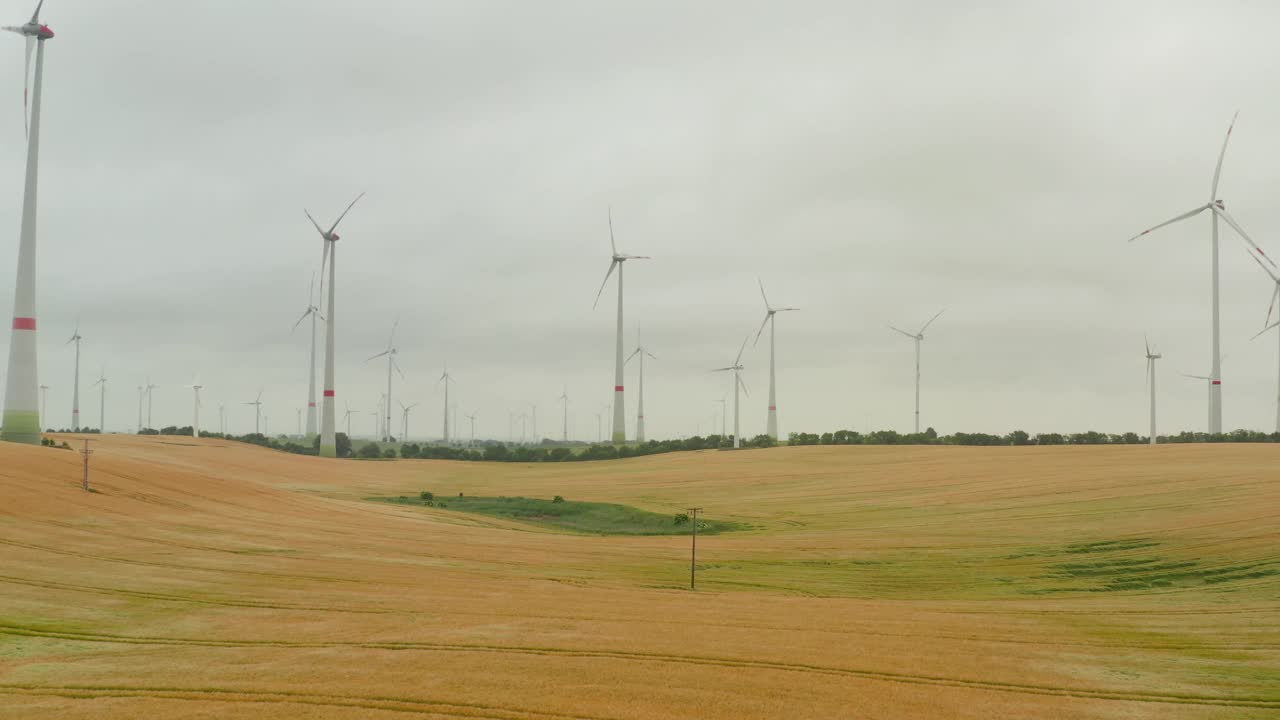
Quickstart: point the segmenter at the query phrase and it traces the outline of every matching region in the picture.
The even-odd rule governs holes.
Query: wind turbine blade
[[[646,350],[643,350],[644,354],[651,358],[655,360],[658,359],[656,356]]]
[[[1277,303],[1277,300],[1280,300],[1280,282],[1278,282],[1275,291],[1273,292],[1267,315],[1264,321],[1264,325],[1270,322],[1271,315]]]
[[[390,351],[384,351],[380,353],[369,358],[364,362],[366,362],[388,355]]]
[[[615,243],[614,233],[612,225],[611,206],[608,209],[608,222],[612,254],[617,257],[616,241]]]
[[[1258,263],[1261,268],[1271,276],[1274,282],[1280,285],[1280,277],[1277,277],[1275,273],[1269,268],[1253,253],[1249,253],[1250,257],[1254,259],[1256,263]]]
[[[1211,207],[1211,204],[1206,204],[1147,229],[1127,240],[1132,242],[1158,229],[1183,220],[1190,218]]]
[[[1149,340],[1146,334],[1144,332],[1144,342],[1146,350],[1146,354],[1148,357],[1151,355],[1151,351],[1150,347]]]
[[[758,277],[758,282],[762,297],[766,305],[766,308],[772,310],[763,286],[762,279]]]
[[[39,20],[39,16],[44,0],[39,0],[37,7],[34,12],[30,22],[38,24]]]
[[[313,308],[309,307],[308,308],[295,324],[291,330],[292,333],[301,323],[304,320],[313,312]]]
[[[749,393],[745,384],[740,375],[739,374],[737,380],[742,389],[743,393],[749,397]]]
[[[392,330],[389,339],[388,347],[390,348],[393,347],[395,334],[397,329],[400,318],[398,315],[394,321]]]
[[[751,340],[749,335],[743,339],[744,341],[741,347],[734,364],[734,365],[739,367],[742,354],[745,350],[746,344]]]
[[[762,333],[772,316],[772,312],[767,312],[765,317],[754,340],[753,345],[757,345]]]
[[[1273,267],[1276,267],[1275,263],[1271,260],[1255,241],[1251,238],[1225,209],[1225,208],[1215,204],[1212,209],[1221,217],[1269,264]]]
[[[785,307],[776,309],[775,308],[775,313],[778,312],[799,311],[801,309],[797,307]]]
[[[921,329],[917,335],[923,335],[924,331],[937,319],[946,311],[945,307],[944,309],[940,311],[927,322]]]
[[[1225,136],[1215,168],[1211,190],[1211,194],[1209,199],[1211,203],[1217,199],[1217,194],[1221,170],[1223,163],[1226,151],[1235,122],[1238,116],[1238,110],[1233,116],[1227,132]]]
[[[354,206],[366,193],[361,192],[349,205],[338,218],[330,229],[328,234],[331,235],[336,229],[340,223]]]
[[[598,302],[606,285],[608,280],[619,261],[615,259],[613,259],[598,292],[594,303],[593,304],[593,310],[598,306]]]
[[[325,283],[325,272],[330,252],[330,243],[325,239],[322,243],[322,267],[320,273],[320,295],[323,299]]]
[[[897,332],[903,335],[912,339],[916,339],[916,335],[909,333],[894,326],[888,326],[888,328]]]
[[[395,369],[402,379],[403,380],[407,380],[403,372],[397,362],[392,358],[392,364]]]
[[[1186,374],[1184,372],[1183,377],[1201,380],[1205,380],[1207,381],[1211,379],[1209,376],[1205,376]]]
[[[641,353],[643,351],[638,347],[632,354],[628,356],[624,362],[624,364],[629,364],[630,360],[634,358],[636,355]]]
[[[309,211],[304,208],[304,212],[315,228],[322,237],[325,237],[325,233],[323,229],[314,218],[314,217],[310,215]],[[322,269],[322,276],[323,274],[323,267]]]
[[[736,369],[733,367],[725,367],[723,368],[718,368],[710,370],[709,372],[722,372]]]
[[[1280,321],[1276,322],[1266,326],[1264,329],[1259,332],[1252,337],[1251,340],[1256,338],[1264,334],[1268,331],[1279,326],[1280,326]]]

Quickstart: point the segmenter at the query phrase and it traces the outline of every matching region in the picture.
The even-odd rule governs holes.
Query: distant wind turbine
[[[36,280],[37,212],[39,148],[45,41],[55,36],[51,29],[38,19],[44,0],[40,1],[30,20],[22,26],[9,26],[2,29],[24,36],[26,43],[26,62],[24,72],[24,124],[27,129],[27,150],[24,193],[16,277],[3,417],[0,421],[0,440],[38,445],[41,440],[41,421],[48,419],[38,414],[36,405],[39,386],[36,326]],[[33,92],[28,92],[25,84],[31,80],[31,57],[34,45],[36,52]],[[30,117],[28,122],[26,108],[29,99]]]
[[[558,398],[563,404],[563,415],[562,438],[562,442],[568,443],[568,409],[569,399],[567,393],[567,385],[563,391],[562,395]]]
[[[632,358],[639,357],[638,376],[638,408],[636,438],[637,443],[642,443],[646,441],[644,399],[644,360],[646,356],[652,359],[658,359],[643,345],[639,329],[637,333],[637,347],[625,362],[629,363]]]
[[[449,373],[446,361],[442,374],[436,384],[444,383],[443,430],[443,442],[447,447],[450,443],[451,439],[449,389],[450,384],[454,384],[456,382]]]
[[[766,315],[756,336],[755,343],[758,344],[761,335],[767,324],[770,330],[770,363],[769,386],[769,399],[767,425],[767,434],[776,441],[778,437],[776,406],[776,344],[775,340],[776,328],[776,314],[780,312],[798,311],[799,308],[789,307],[774,308],[769,302],[762,281],[758,278],[760,289],[766,308]]]
[[[335,318],[336,242],[341,238],[335,230],[345,216],[365,193],[361,193],[344,211],[327,231],[323,230],[309,213],[304,211],[322,237],[323,246],[320,296],[324,296],[325,268],[327,262],[329,273],[328,280],[329,284],[328,305],[326,315],[326,336],[324,390],[321,418],[321,438],[319,452],[320,457],[337,457],[336,438],[335,377],[334,369],[335,356]]]
[[[386,401],[384,405],[385,415],[385,435],[383,439],[388,442],[392,441],[390,434],[392,391],[392,376],[393,370],[399,373],[404,380],[404,374],[394,359],[399,350],[394,347],[394,338],[398,323],[398,318],[393,325],[386,350],[367,359],[366,362],[382,357],[387,357],[387,388]]]
[[[478,414],[474,414],[464,415],[470,422],[471,429],[470,440],[470,446],[474,448],[475,440],[475,420]]]
[[[1211,339],[1211,368],[1209,416],[1210,420],[1209,433],[1219,435],[1222,431],[1221,363],[1220,331],[1219,250],[1219,222],[1220,218],[1233,228],[1243,239],[1271,265],[1275,265],[1226,210],[1223,201],[1218,198],[1218,186],[1224,158],[1238,112],[1232,119],[1222,145],[1213,176],[1210,195],[1207,203],[1152,227],[1129,239],[1130,243],[1155,230],[1195,216],[1206,210],[1211,211],[1211,278],[1212,290],[1211,313],[1212,318]]]
[[[161,386],[149,383],[146,387],[147,399],[147,424],[149,429],[154,429],[152,412],[153,408],[153,393],[154,389],[157,389]]]
[[[80,377],[79,375],[81,342],[84,338],[78,334],[78,322],[71,338],[65,344],[75,343],[75,353],[73,387],[72,430],[77,432],[81,428],[80,417],[80,398],[79,394],[80,384]]]
[[[740,407],[739,388],[743,393],[747,393],[745,384],[741,377],[741,371],[745,368],[741,363],[741,357],[750,338],[749,335],[743,343],[733,365],[713,370],[715,372],[733,371],[734,375],[735,409],[734,449],[741,447],[740,424]]]
[[[1153,354],[1148,340],[1146,346],[1147,373],[1148,387],[1150,395],[1150,444],[1155,445],[1157,443],[1156,406],[1156,381],[1155,370],[1156,366],[1155,361],[1162,358],[1162,354]]]
[[[403,412],[402,421],[402,433],[401,438],[402,442],[407,442],[408,436],[408,427],[410,411],[420,403],[414,403],[406,406],[402,401],[400,404]]]
[[[597,295],[594,308],[597,304],[610,276],[616,267],[618,274],[618,288],[615,365],[612,442],[616,444],[626,443],[625,422],[625,401],[623,371],[623,269],[624,262],[631,259],[652,259],[647,256],[637,256],[618,253],[613,231],[610,208],[609,215],[609,228],[612,253],[611,263]]]
[[[723,436],[727,434],[727,399],[722,393],[722,398],[717,401],[721,406],[721,413],[720,434]]]
[[[1251,253],[1251,256],[1273,280],[1274,286],[1263,330],[1253,337],[1255,339],[1270,330],[1280,327],[1280,315],[1275,322],[1271,322],[1272,315],[1280,301],[1280,277],[1274,272],[1255,255]],[[1278,374],[1277,383],[1277,407],[1276,432],[1280,434],[1280,374]],[[1280,368],[1280,356],[1278,356],[1278,368]],[[1277,332],[1277,337],[1280,338],[1280,332]]]
[[[100,377],[93,385],[100,388],[100,413],[99,432],[105,434],[105,395],[107,380],[105,376],[105,367],[100,373]]]
[[[203,388],[197,379],[193,384],[189,386],[193,391],[194,395],[193,412],[193,438],[200,438],[200,409],[202,405],[200,398],[200,392]]]
[[[261,422],[261,411],[262,403],[261,399],[263,392],[260,390],[255,401],[243,403],[255,407],[255,434],[260,434]]]
[[[311,440],[317,433],[316,376],[316,353],[317,319],[320,315],[320,309],[315,303],[314,292],[315,278],[313,274],[309,291],[307,308],[293,327],[294,332],[300,324],[310,316],[311,322],[311,333],[310,352],[308,369],[309,381],[307,400],[306,438]]]
[[[888,326],[893,330],[914,340],[915,346],[915,405],[914,416],[915,420],[914,431],[917,435],[920,431],[920,365],[921,343],[924,339],[924,332],[935,320],[943,314],[944,309],[931,318],[917,333],[912,334],[893,326]]]
[[[344,417],[346,424],[348,438],[350,441],[351,435],[351,431],[350,420],[351,416],[357,412],[350,409],[348,404],[346,408]]]
[[[48,417],[46,412],[47,406],[47,392],[52,388],[47,385],[39,385],[40,397],[40,401],[41,405],[40,410],[40,416],[44,418]]]

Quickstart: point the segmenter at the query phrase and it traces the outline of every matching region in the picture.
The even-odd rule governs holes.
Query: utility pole
[[[89,449],[89,439],[84,439],[84,448],[81,452],[84,458],[82,487],[85,492],[90,491],[89,478],[89,457],[94,452]]]
[[[690,578],[690,590],[696,590],[696,543],[698,523],[698,512],[703,509],[699,507],[687,508],[687,513],[690,515],[692,524],[692,534]]]

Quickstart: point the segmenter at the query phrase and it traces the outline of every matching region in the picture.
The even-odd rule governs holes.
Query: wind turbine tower
[[[1155,370],[1156,366],[1155,361],[1162,358],[1162,354],[1154,354],[1151,349],[1149,342],[1146,342],[1147,373],[1148,387],[1150,395],[1150,445],[1157,445],[1156,405],[1156,379]]]
[[[444,383],[443,428],[443,441],[446,446],[450,445],[451,436],[449,389],[450,384],[455,383],[447,368],[447,361],[442,374],[436,384]]]
[[[644,360],[646,356],[652,359],[658,359],[643,346],[639,330],[637,334],[637,347],[627,359],[628,364],[632,358],[639,357],[638,376],[638,408],[636,438],[637,443],[646,442],[644,399]]]
[[[776,314],[780,312],[798,311],[799,308],[789,307],[774,308],[769,302],[762,281],[758,278],[760,289],[766,308],[766,315],[755,338],[755,344],[758,344],[761,334],[767,324],[770,330],[770,362],[769,385],[769,399],[767,425],[767,433],[773,440],[778,440],[776,390],[776,344],[775,340],[776,324]]]
[[[623,373],[623,296],[623,266],[625,261],[633,259],[651,259],[647,256],[637,256],[618,253],[613,231],[610,208],[609,215],[609,227],[612,252],[611,262],[603,282],[598,292],[594,307],[597,305],[610,276],[616,267],[618,274],[618,290],[615,353],[615,375],[612,440],[613,444],[622,444],[626,442],[625,423],[625,399]]]
[[[1211,224],[1211,370],[1209,408],[1210,425],[1208,430],[1212,434],[1220,434],[1222,430],[1221,357],[1220,327],[1219,254],[1219,219],[1223,220],[1237,232],[1246,243],[1271,265],[1276,266],[1225,209],[1225,204],[1218,196],[1218,187],[1224,157],[1237,116],[1233,116],[1222,145],[1213,176],[1210,195],[1207,203],[1148,229],[1128,240],[1132,242],[1155,230],[1195,216],[1206,210],[1210,210]]]
[[[190,386],[193,390],[194,395],[193,412],[193,438],[200,438],[200,409],[202,405],[200,398],[200,391],[204,388],[197,381]]]
[[[321,296],[324,296],[325,268],[327,262],[329,274],[328,278],[329,284],[328,305],[326,315],[326,331],[324,393],[321,416],[321,438],[319,450],[319,456],[332,458],[337,456],[336,436],[335,379],[334,367],[335,357],[335,319],[336,242],[341,238],[335,230],[345,216],[365,193],[361,193],[342,213],[327,232],[320,227],[307,211],[306,214],[322,237],[323,245],[321,276]]]
[[[313,275],[308,297],[308,306],[293,328],[294,332],[300,324],[309,317],[311,321],[311,335],[309,364],[308,368],[309,378],[307,401],[306,439],[314,438],[317,432],[316,379],[316,354],[317,320],[321,308],[315,305],[314,292],[315,279]]]
[[[105,376],[105,368],[100,372],[100,378],[95,382],[94,386],[100,387],[100,420],[98,429],[100,433],[106,434],[105,425],[105,394],[107,379]]]
[[[393,326],[386,350],[369,358],[366,362],[385,356],[388,364],[387,375],[387,391],[383,408],[385,413],[384,435],[383,440],[389,442],[393,440],[390,434],[392,391],[392,376],[393,370],[399,373],[404,380],[404,375],[395,360],[395,355],[399,352],[394,346],[394,337],[398,324],[398,318]]]
[[[75,343],[75,353],[73,387],[72,430],[78,432],[81,426],[80,419],[79,373],[81,342],[83,338],[78,332],[78,323],[71,337],[66,344]]]
[[[261,424],[261,410],[262,404],[261,397],[263,393],[261,389],[255,401],[244,403],[255,407],[255,434],[260,434]]]
[[[741,371],[745,368],[741,363],[741,357],[750,338],[746,337],[743,343],[733,365],[713,370],[713,372],[733,371],[734,375],[735,415],[734,448],[741,448],[740,419],[740,405],[739,388],[743,393],[747,393],[745,384],[741,377]]]
[[[568,441],[568,404],[567,385],[563,391],[562,395],[558,398],[563,404],[563,417],[562,438],[562,442],[567,443]]]
[[[920,431],[920,362],[921,344],[924,339],[924,331],[946,310],[944,309],[934,316],[915,334],[909,333],[893,326],[888,326],[893,330],[914,340],[915,348],[915,394],[914,417],[914,431],[917,435]]]
[[[3,417],[0,423],[0,440],[38,445],[41,440],[41,409],[37,408],[39,384],[36,327],[36,274],[37,206],[40,127],[45,41],[55,36],[51,29],[38,20],[43,1],[41,0],[31,18],[25,25],[4,27],[8,31],[24,36],[26,44],[26,62],[24,72],[24,85],[31,79],[31,59],[33,46],[36,52],[33,92],[24,89],[24,105],[30,100],[30,117],[27,123],[27,150],[24,193],[16,277]],[[28,119],[24,106],[24,121]]]

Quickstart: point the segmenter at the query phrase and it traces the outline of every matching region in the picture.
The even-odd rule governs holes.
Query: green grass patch
[[[655,513],[620,504],[516,497],[486,497],[472,496],[424,498],[401,496],[368,498],[375,501],[422,507],[426,506],[479,514],[567,531],[587,534],[644,536],[685,535],[691,532],[689,520],[677,521],[678,515]],[[698,522],[698,533],[710,535],[747,528],[739,523],[700,518]]]

